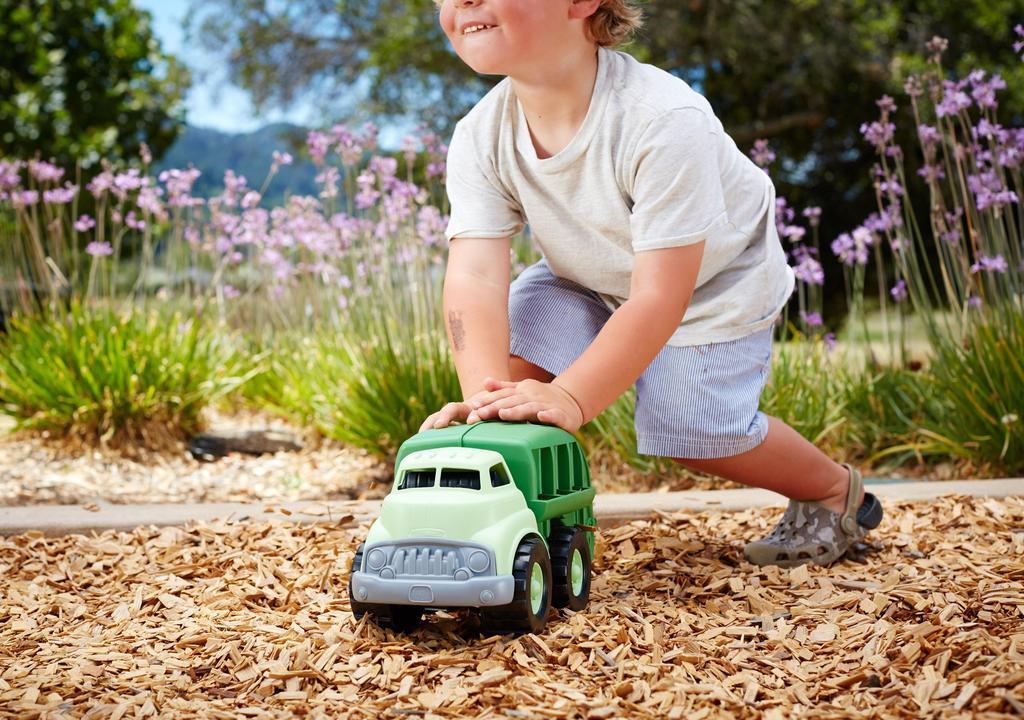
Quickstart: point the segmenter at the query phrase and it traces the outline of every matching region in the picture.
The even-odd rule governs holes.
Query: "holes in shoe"
[[[811,556],[806,552],[802,551],[797,554],[797,559],[810,559]]]
[[[828,548],[822,545],[819,545],[817,551],[817,555],[819,556],[824,555],[828,552]]]
[[[786,561],[790,558],[789,557],[788,553],[784,552],[778,552],[776,558],[777,561]]]

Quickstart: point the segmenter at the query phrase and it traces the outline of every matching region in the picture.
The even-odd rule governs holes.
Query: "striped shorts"
[[[637,381],[634,417],[638,453],[685,459],[712,459],[739,454],[758,446],[766,436],[769,418],[758,409],[761,394],[769,375],[772,353],[772,327],[733,341],[685,347],[665,345]],[[522,271],[510,288],[509,310],[511,353],[557,376],[569,367],[594,339],[612,313],[598,294],[574,282],[553,275],[544,259]]]

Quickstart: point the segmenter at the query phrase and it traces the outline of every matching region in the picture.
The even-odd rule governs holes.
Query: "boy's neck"
[[[539,157],[550,157],[558,152],[571,141],[586,117],[590,104],[598,70],[597,46],[587,43],[570,52],[562,53],[555,64],[548,63],[531,76],[510,77],[513,89],[522,107]]]

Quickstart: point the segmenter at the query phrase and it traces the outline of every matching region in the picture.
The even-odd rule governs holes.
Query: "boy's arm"
[[[464,398],[468,398],[484,389],[484,378],[491,377],[504,380],[510,378],[508,300],[511,273],[510,238],[458,238],[450,241],[444,288],[443,306],[446,330]]]
[[[570,394],[577,402],[583,415],[583,423],[590,421],[611,404],[636,381],[671,337],[681,322],[693,294],[702,259],[705,240],[684,246],[636,252],[629,297],[612,315],[590,345],[569,368],[551,381]]]

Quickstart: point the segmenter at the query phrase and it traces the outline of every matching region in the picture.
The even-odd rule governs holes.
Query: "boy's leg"
[[[510,380],[517,382],[527,379],[532,379],[544,382],[550,382],[555,376],[551,373],[536,365],[516,355],[511,355],[509,364],[510,372]]]
[[[737,455],[710,459],[673,458],[688,468],[744,484],[771,490],[794,500],[817,501],[836,513],[842,513],[845,508],[850,477],[846,469],[832,460],[820,450],[780,419],[768,415],[768,431],[763,442],[752,449]],[[859,506],[864,494],[858,500]]]

